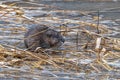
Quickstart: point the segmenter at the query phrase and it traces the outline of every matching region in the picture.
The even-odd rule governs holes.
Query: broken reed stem
[[[79,32],[77,32],[76,39],[76,51],[78,51],[78,47],[79,41]]]
[[[96,43],[95,49],[96,51],[97,56],[97,60],[101,61],[100,53],[101,43],[101,39],[103,38],[99,37],[101,38],[97,38]]]
[[[98,69],[91,63],[90,66],[96,71],[100,73],[101,71]]]
[[[60,33],[62,36],[62,25],[60,25]]]
[[[107,63],[102,62],[98,60],[97,59],[97,63],[105,68],[105,69],[109,71],[113,70],[112,66],[111,68]]]
[[[67,24],[68,23],[64,24],[66,28],[65,29],[65,36],[68,32],[68,28]]]
[[[99,14],[100,14],[98,9],[98,15],[97,26],[97,33],[100,34],[99,27]]]

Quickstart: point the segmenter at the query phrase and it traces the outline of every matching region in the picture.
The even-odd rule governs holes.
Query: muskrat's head
[[[58,32],[52,29],[50,29],[46,30],[43,34],[42,32],[42,38],[40,40],[40,46],[43,48],[47,48],[58,47],[62,45],[65,41],[65,40],[62,35]]]

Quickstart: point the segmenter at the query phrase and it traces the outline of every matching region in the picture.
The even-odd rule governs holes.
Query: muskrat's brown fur
[[[25,43],[26,48],[28,48],[30,50],[35,50],[37,47],[46,48],[58,47],[62,45],[62,44],[65,40],[60,33],[52,29],[51,29],[48,27],[44,25],[38,25],[36,26],[35,26],[31,28],[26,32],[24,37],[25,37],[24,43]]]

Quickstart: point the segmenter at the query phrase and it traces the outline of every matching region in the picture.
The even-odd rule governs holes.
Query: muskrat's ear
[[[46,29],[50,28],[45,25],[37,25],[36,28],[38,31],[39,31],[48,30]]]

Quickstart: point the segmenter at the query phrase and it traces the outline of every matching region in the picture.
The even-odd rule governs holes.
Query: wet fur
[[[25,38],[24,42],[27,49],[28,48],[30,50],[35,50],[37,47],[46,48],[58,47],[62,45],[62,44],[65,40],[64,39],[60,33],[52,29],[51,29],[48,27],[44,25],[38,25],[36,26],[35,26],[29,29],[25,34],[24,38]]]

